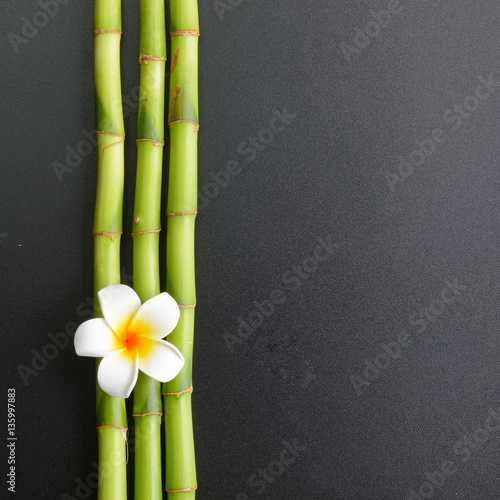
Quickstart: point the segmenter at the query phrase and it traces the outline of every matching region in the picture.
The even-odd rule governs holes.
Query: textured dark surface
[[[237,5],[209,0],[200,3],[200,190],[213,198],[201,201],[197,228],[197,308],[194,409],[200,500],[239,499],[389,500],[426,498],[491,500],[500,498],[500,424],[494,417],[500,405],[498,218],[499,211],[500,21],[499,2],[454,0],[399,3],[403,10],[367,27],[374,11],[397,6],[395,1],[242,1]],[[7,386],[17,389],[17,497],[25,499],[96,498],[93,360],[77,358],[70,343],[51,352],[49,336],[89,317],[86,301],[92,292],[92,224],[96,168],[95,147],[71,170],[55,175],[54,161],[66,166],[67,147],[76,148],[94,126],[92,2],[67,1],[26,44],[8,34],[22,35],[23,18],[45,24],[37,2],[18,0],[1,3],[1,211],[0,232],[1,294],[2,426],[6,435]],[[132,203],[134,183],[138,28],[138,1],[123,2],[123,91],[126,96],[127,167],[123,279],[130,284]],[[241,319],[259,321],[258,305],[272,297],[281,301],[267,317],[241,342],[235,340]],[[296,116],[271,138],[266,130],[273,116],[284,111]],[[422,146],[428,153],[411,155],[419,166],[397,165],[434,134],[441,142]],[[211,181],[229,162],[237,176],[219,175],[218,195]],[[257,152],[246,151],[249,140],[260,135]],[[315,251],[319,239],[331,243],[328,252]],[[20,365],[37,369],[22,381]],[[57,356],[45,365],[36,352]],[[356,41],[365,47],[343,56]],[[4,479],[8,449],[0,457]],[[383,356],[383,344],[397,360]],[[293,456],[284,443],[299,448]]]

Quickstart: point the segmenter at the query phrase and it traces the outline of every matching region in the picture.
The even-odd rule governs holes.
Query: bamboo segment
[[[98,147],[98,166],[95,214],[93,230],[94,240],[94,280],[95,316],[102,316],[97,300],[97,292],[108,285],[120,283],[120,245],[122,229],[123,192],[124,174],[124,129],[121,96],[120,56],[121,20],[121,0],[95,0],[94,23],[94,32],[96,107],[96,128]],[[97,384],[96,402],[99,454],[99,477],[98,500],[125,500],[127,495],[126,484],[126,438],[127,420],[124,400],[112,397],[104,393]]]
[[[194,308],[196,302],[194,258],[194,231],[197,206],[197,150],[198,114],[198,40],[199,32],[197,0],[170,0],[170,31],[172,38],[172,55],[168,115],[170,130],[170,152],[169,183],[167,207],[167,290],[176,300],[181,308],[180,320],[175,330],[170,334],[169,339],[185,356],[185,366],[175,379],[163,385],[165,415],[166,469],[165,488],[170,499],[194,500],[197,486],[191,409]]]
[[[133,271],[134,287],[142,302],[160,293],[159,266],[159,234],[161,218],[161,190],[164,126],[165,63],[166,57],[165,7],[162,0],[140,0],[140,86],[137,134],[137,147],[138,155],[133,228]],[[160,383],[140,372],[134,395],[134,415],[136,431],[135,466],[135,500],[161,500],[163,496],[161,466],[161,422],[162,404]]]

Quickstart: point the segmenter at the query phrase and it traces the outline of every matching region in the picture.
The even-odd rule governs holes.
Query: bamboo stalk
[[[167,290],[176,300],[181,308],[180,320],[175,330],[170,334],[169,339],[185,356],[185,366],[174,380],[163,385],[165,416],[166,469],[165,486],[169,499],[194,500],[197,487],[191,407],[193,330],[194,326],[194,307],[196,302],[194,258],[194,231],[197,206],[197,150],[198,114],[198,43],[199,29],[197,0],[170,0],[170,31],[172,38],[171,78],[169,96],[170,156],[167,214]]]
[[[94,240],[94,316],[102,316],[97,299],[97,292],[108,285],[120,283],[120,245],[122,229],[123,192],[124,174],[124,128],[121,95],[120,60],[121,16],[121,0],[95,0],[94,23],[94,32],[96,107],[96,128],[98,147],[98,166],[95,214],[93,230]],[[126,484],[126,443],[127,419],[124,399],[114,398],[104,393],[97,383],[96,400],[96,410],[99,452],[99,477],[98,500],[125,500],[127,495]]]
[[[162,0],[140,0],[140,91],[137,133],[137,148],[138,154],[133,229],[133,271],[134,287],[142,302],[160,293],[159,266],[159,232],[161,220],[161,190],[164,125],[165,62],[166,58],[165,8]],[[162,487],[161,458],[161,417],[162,413],[161,384],[140,371],[134,394],[134,403],[133,412],[136,430],[135,455],[135,500],[161,500],[163,496]]]

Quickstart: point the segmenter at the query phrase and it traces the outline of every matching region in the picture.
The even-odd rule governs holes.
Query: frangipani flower
[[[184,357],[176,347],[162,339],[172,331],[179,321],[180,313],[177,303],[170,295],[164,292],[148,300],[143,305],[134,290],[125,285],[109,285],[98,292],[98,298],[104,318],[95,318],[82,323],[75,332],[74,342],[76,353],[81,356],[102,357],[98,371],[98,382],[103,391],[114,397],[127,398],[131,393],[136,383],[139,370],[161,382],[168,382],[178,374],[184,365]]]

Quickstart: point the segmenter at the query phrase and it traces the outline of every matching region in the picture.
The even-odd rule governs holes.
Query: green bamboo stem
[[[161,190],[164,125],[165,62],[166,56],[165,7],[162,0],[140,0],[140,91],[137,134],[137,150],[138,154],[133,228],[133,270],[134,288],[143,302],[160,293],[159,266],[159,231],[161,220]],[[161,500],[163,496],[162,487],[161,458],[161,424],[162,404],[160,383],[141,372],[134,392],[135,448],[135,500]]]
[[[94,274],[95,316],[102,316],[97,300],[97,292],[108,285],[120,283],[120,247],[122,224],[124,168],[124,129],[121,96],[120,61],[121,18],[121,0],[95,0],[94,23],[95,75],[96,99],[96,128],[98,147],[98,166],[95,214],[93,229],[94,239]],[[99,457],[99,477],[98,500],[125,500],[127,496],[126,483],[126,443],[127,421],[124,400],[112,397],[104,393],[97,383],[96,400],[96,417],[98,433]]]
[[[176,345],[185,357],[185,365],[177,377],[172,381],[163,385],[165,416],[166,469],[165,486],[169,499],[194,500],[197,486],[191,409],[194,306],[196,302],[194,256],[194,231],[197,206],[197,149],[198,115],[198,41],[199,29],[197,0],[170,0],[170,32],[172,36],[172,55],[169,100],[170,152],[169,183],[167,207],[167,290],[176,300],[181,307],[181,315],[177,328],[169,335],[169,341]]]

